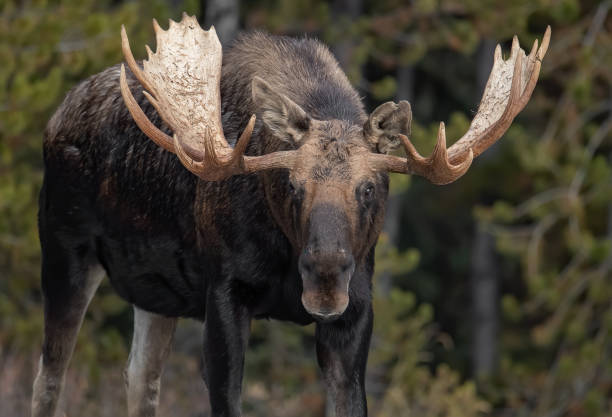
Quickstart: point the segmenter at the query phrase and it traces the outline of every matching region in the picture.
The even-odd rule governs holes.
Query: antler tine
[[[454,164],[449,161],[446,144],[445,124],[441,122],[439,128],[437,142],[431,155],[427,158],[420,155],[408,138],[404,135],[399,135],[407,156],[408,166],[412,167],[410,173],[422,176],[426,178],[433,183],[439,185],[447,184],[455,180],[465,174],[471,165],[473,158],[473,152],[469,151],[462,160]]]
[[[212,139],[213,135],[209,127],[205,127],[205,132],[206,132],[202,141],[205,149],[205,157],[207,165],[211,166],[211,168],[217,168],[224,165],[228,165],[228,163],[222,163],[218,156]]]
[[[151,84],[150,84],[145,75],[136,62],[131,51],[125,27],[123,24],[121,27],[122,49],[123,54],[128,65],[130,69],[144,88],[152,93],[155,93],[155,90]]]
[[[159,37],[164,31],[161,27],[158,22],[154,17],[152,20],[152,23],[154,31],[156,38],[156,44],[159,45]]]
[[[538,49],[538,41],[537,37],[534,41],[532,48],[530,52],[529,57],[530,59],[534,59],[536,53]]]
[[[243,132],[237,141],[232,154],[231,159],[237,162],[242,160],[242,157],[246,151],[248,145],[255,125],[256,120],[256,116],[253,114]]]
[[[542,44],[538,53],[538,56],[539,60],[543,59],[548,49],[551,36],[551,27],[549,26],[548,25],[544,36],[542,40]]]
[[[120,87],[123,98],[130,113],[138,126],[143,132],[147,136],[151,139],[158,145],[170,152],[174,152],[174,148],[173,139],[155,126],[148,118],[142,110],[133,96],[127,84],[127,82],[124,65],[122,63],[120,74]]]
[[[519,51],[519,41],[517,36],[515,34],[513,37],[511,49],[511,59],[513,59]]]

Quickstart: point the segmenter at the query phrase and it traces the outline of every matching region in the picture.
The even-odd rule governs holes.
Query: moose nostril
[[[351,274],[354,269],[355,265],[354,259],[353,257],[349,255],[350,256],[346,256],[344,261],[341,265],[341,273],[345,273],[350,271]]]
[[[304,275],[305,274],[309,274],[312,272],[313,268],[313,261],[312,252],[307,249],[304,254],[300,257],[298,264],[298,267],[300,274]]]
[[[354,269],[355,263],[353,256],[344,248],[339,248],[335,250],[322,251],[315,250],[310,246],[304,249],[298,262],[299,272],[303,275],[331,275],[351,273]]]

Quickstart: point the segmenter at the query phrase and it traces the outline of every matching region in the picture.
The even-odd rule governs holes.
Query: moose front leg
[[[177,319],[166,317],[145,311],[134,306],[134,334],[128,364],[125,370],[125,379],[127,391],[128,417],[154,417],[157,409],[163,365],[170,351]]]
[[[316,340],[317,358],[325,380],[327,391],[328,410],[336,411],[332,415],[336,417],[367,417],[367,409],[365,387],[365,372],[372,329],[373,317],[371,305],[359,314],[352,315],[348,311],[349,317],[342,317],[337,321],[329,323],[318,323],[316,327]]]
[[[203,377],[208,387],[211,407],[213,417],[239,417],[241,412],[240,401],[244,363],[244,359],[250,331],[250,316],[248,310],[238,302],[234,300],[228,288],[223,287],[210,290],[206,308],[206,316],[204,330],[204,360]]]

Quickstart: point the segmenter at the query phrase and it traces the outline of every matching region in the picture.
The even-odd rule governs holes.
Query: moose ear
[[[393,102],[387,102],[379,106],[372,112],[364,126],[364,134],[367,141],[380,153],[386,154],[397,148],[400,144],[399,133],[410,137],[412,116],[411,107],[408,101],[403,100],[397,104]]]
[[[257,110],[258,115],[261,119],[266,127],[278,138],[298,146],[310,127],[310,118],[302,108],[286,96],[277,92],[265,81],[262,78],[255,76],[252,82],[252,97]]]

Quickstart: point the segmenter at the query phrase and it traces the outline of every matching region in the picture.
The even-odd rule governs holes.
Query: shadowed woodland
[[[551,24],[552,39],[533,98],[498,144],[477,159],[468,174],[449,186],[436,186],[420,178],[392,175],[385,228],[378,242],[375,281],[375,326],[370,355],[367,384],[370,414],[377,417],[415,416],[450,417],[495,416],[581,417],[612,416],[612,0],[282,0],[22,1],[4,0],[0,2],[0,314],[0,417],[29,416],[31,388],[42,341],[43,309],[40,291],[40,252],[37,233],[37,197],[42,177],[41,141],[45,124],[68,90],[83,79],[121,61],[120,24],[126,25],[137,60],[144,56],[144,44],[155,45],[150,19],[154,17],[165,27],[167,18],[178,20],[183,10],[198,17],[204,28],[214,23],[223,45],[229,44],[238,31],[260,29],[277,34],[317,37],[329,46],[370,110],[387,100],[410,100],[414,115],[411,140],[423,155],[433,150],[439,121],[445,121],[449,143],[463,135],[475,113],[491,67],[497,42],[507,55],[514,33],[527,51]],[[252,325],[243,390],[243,416],[328,416],[314,350],[314,328],[259,320]],[[90,306],[68,374],[63,404],[67,416],[125,416],[125,395],[122,374],[131,342],[132,310],[105,281]],[[200,372],[201,323],[185,320],[180,324],[163,378],[159,416],[208,416],[209,411]]]

